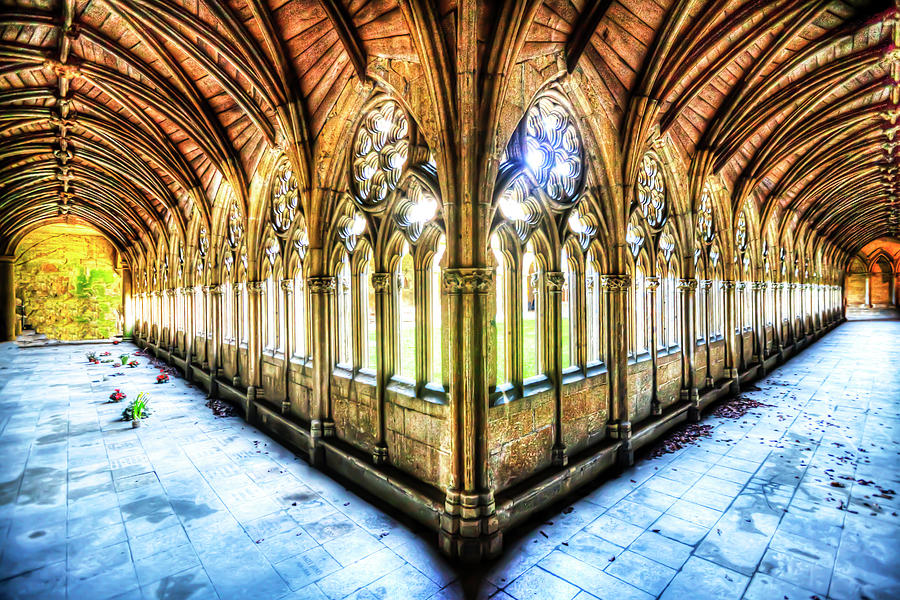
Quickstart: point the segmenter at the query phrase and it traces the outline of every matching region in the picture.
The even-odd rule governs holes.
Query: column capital
[[[611,291],[626,291],[631,285],[631,277],[627,274],[606,274],[600,276],[601,287],[602,287]]]
[[[469,267],[467,268],[443,268],[443,292],[450,294],[486,294],[494,289],[494,267]]]
[[[677,281],[677,289],[682,290],[696,290],[699,284],[698,280],[694,278],[679,278]]]
[[[209,293],[215,296],[219,296],[223,295],[224,291],[221,285],[217,284],[213,284],[215,285],[208,286],[209,290]]]
[[[720,283],[720,288],[724,290],[735,289],[736,285],[735,281],[731,280],[722,280]]]
[[[283,279],[279,281],[280,289],[291,294],[294,290],[294,281],[291,279]]]
[[[659,288],[661,279],[657,276],[650,276],[645,279],[647,289],[651,291],[655,291]]]
[[[262,293],[264,286],[264,282],[260,281],[248,281],[246,284],[248,292],[254,295],[257,295]]]
[[[698,283],[698,287],[702,290],[707,291],[711,289],[713,285],[713,281],[709,279],[703,279],[705,280],[700,280]]]
[[[553,292],[561,292],[565,285],[565,277],[564,273],[552,271],[550,272],[545,272],[545,278],[548,291]]]
[[[756,281],[755,281],[751,283],[751,288],[754,290],[764,290],[766,287],[766,282]]]
[[[0,255],[0,263],[13,263],[15,259],[15,255]]]
[[[307,283],[309,291],[314,294],[323,294],[332,293],[336,288],[337,279],[333,276],[312,276],[307,279]]]
[[[376,272],[371,274],[371,284],[376,294],[383,294],[390,293],[392,288],[392,279],[393,281],[392,273],[386,272]]]
[[[175,288],[169,288],[171,289],[166,289],[164,290],[164,294],[169,297],[171,297],[175,296],[177,292]]]

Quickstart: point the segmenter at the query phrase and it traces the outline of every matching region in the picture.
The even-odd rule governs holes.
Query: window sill
[[[489,404],[491,407],[498,406],[510,403],[521,398],[521,396],[515,386],[509,382],[505,382],[496,386],[494,391],[489,394]]]
[[[643,363],[651,360],[651,355],[649,351],[645,350],[637,354],[630,356],[628,360],[628,365]]]
[[[562,384],[563,386],[577,382],[586,378],[585,374],[579,366],[570,366],[563,369],[562,374]]]
[[[312,361],[311,357],[300,356],[298,355],[293,355],[290,360],[290,364],[298,366],[305,368],[312,368]]]
[[[601,361],[597,361],[599,362],[589,363],[586,368],[586,377],[593,377],[608,373],[608,367]]]

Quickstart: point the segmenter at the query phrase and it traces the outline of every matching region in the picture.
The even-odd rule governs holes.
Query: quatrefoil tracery
[[[638,176],[637,191],[637,198],[641,211],[651,228],[658,229],[664,225],[667,211],[665,184],[660,165],[652,155],[646,154],[643,158]]]

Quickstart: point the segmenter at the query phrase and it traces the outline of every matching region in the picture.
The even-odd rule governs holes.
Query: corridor
[[[155,386],[156,371],[139,355],[140,366],[115,377],[109,364],[88,365],[84,352],[113,350],[112,346],[63,346],[21,350],[7,343],[0,347],[0,598],[360,598],[465,598],[458,572],[439,556],[431,535],[398,521],[301,460],[238,417],[217,417],[205,404],[205,395],[179,378]],[[763,404],[743,416],[707,416],[710,434],[680,450],[650,459],[639,457],[634,468],[583,493],[557,513],[510,533],[502,556],[465,580],[466,590],[479,589],[478,598],[518,599],[722,599],[897,598],[900,594],[900,477],[897,469],[900,435],[896,391],[900,385],[900,320],[847,322],[744,392],[743,397]],[[116,387],[132,398],[141,390],[151,391],[153,414],[136,430],[118,419],[122,406],[105,400]]]

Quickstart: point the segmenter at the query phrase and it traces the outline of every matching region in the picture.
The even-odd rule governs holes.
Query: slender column
[[[123,266],[118,269],[122,285],[122,335],[123,339],[129,339],[133,337],[134,302],[133,301],[133,288],[131,271],[127,266]]]
[[[206,285],[201,286],[204,319],[203,328],[204,359],[202,366],[204,371],[209,372],[212,363],[211,356],[212,358],[211,345],[209,342],[210,320],[211,305],[210,298],[211,286]]]
[[[552,463],[557,466],[565,466],[568,461],[566,453],[566,447],[563,442],[562,377],[562,322],[561,318],[562,295],[565,279],[563,272],[545,272],[545,287],[548,297],[547,330],[553,343],[548,347],[547,366],[553,380],[554,390],[555,416],[555,439],[552,451]]]
[[[281,411],[283,415],[289,414],[291,406],[290,391],[290,370],[293,341],[292,333],[293,329],[292,317],[293,313],[292,306],[294,287],[294,283],[292,279],[284,279],[280,281],[280,287],[283,297],[284,314],[280,315],[284,322],[284,332],[285,338],[283,346],[284,350],[283,375],[284,395],[282,400]]]
[[[658,394],[658,337],[657,324],[658,320],[662,316],[657,314],[658,305],[657,303],[660,280],[659,276],[651,276],[646,278],[647,296],[647,301],[649,305],[649,323],[650,327],[649,338],[651,365],[651,397],[650,406],[652,415],[661,415],[662,409]]]
[[[394,375],[396,363],[393,352],[398,345],[393,342],[397,333],[391,299],[392,289],[392,273],[379,272],[371,275],[375,298],[376,324],[378,351],[376,362],[376,442],[373,452],[373,460],[375,464],[386,464],[389,459],[386,441],[385,410],[385,397],[388,374]]]
[[[678,288],[681,301],[682,327],[682,386],[680,394],[681,400],[690,402],[689,419],[695,422],[700,419],[699,394],[695,381],[695,352],[696,344],[694,299],[698,285],[698,279],[689,278],[678,280]]]
[[[240,330],[240,319],[243,308],[240,305],[244,283],[236,282],[232,286],[233,300],[232,321],[232,330],[234,334],[235,356],[235,372],[232,379],[232,385],[236,387],[241,386],[240,348],[241,331]]]
[[[260,326],[262,322],[261,305],[261,297],[265,282],[257,281],[247,281],[248,298],[248,347],[247,351],[248,363],[247,381],[246,379],[248,402],[251,408],[247,411],[252,414],[254,410],[253,405],[257,397],[259,382],[258,368],[261,348],[260,343]]]
[[[773,333],[775,348],[780,357],[783,350],[783,328],[782,319],[781,296],[783,285],[782,283],[770,282],[769,284],[772,290],[773,302]]]
[[[744,300],[745,298],[747,284],[743,281],[736,282],[736,287],[738,298],[738,316],[736,330],[738,349],[738,355],[739,361],[738,363],[739,371],[746,371],[748,362],[746,356],[743,339],[744,329],[746,304]]]
[[[705,357],[706,366],[704,388],[711,388],[716,384],[712,374],[711,367],[712,363],[711,358],[711,344],[710,340],[712,336],[710,324],[710,300],[712,285],[713,281],[708,279],[699,281],[699,287],[702,291],[703,303],[703,317],[705,331],[704,342],[706,350]]]
[[[628,341],[627,335],[628,293],[631,286],[631,277],[627,274],[601,275],[601,284],[603,288],[607,310],[607,331],[611,332],[606,338],[609,361],[609,388],[610,398],[608,432],[611,438],[623,441],[617,457],[620,466],[630,466],[633,462],[633,454],[631,444],[630,401],[627,388],[627,363]],[[620,332],[616,336],[612,332]]]
[[[871,297],[871,273],[867,273],[864,275],[865,281],[865,302],[864,307],[868,308],[872,308]]]
[[[723,292],[724,314],[725,362],[725,376],[738,383],[739,372],[737,368],[735,346],[736,341],[735,332],[735,322],[736,318],[735,313],[735,282],[731,280],[723,280],[720,285]]]
[[[761,318],[762,312],[761,308],[763,301],[763,291],[765,286],[765,282],[754,281],[751,285],[752,294],[753,326],[753,346],[754,350],[753,361],[761,365],[764,363],[765,355],[765,350],[764,331]]]
[[[331,437],[334,432],[330,392],[330,384],[333,346],[331,333],[333,323],[334,295],[337,280],[334,276],[312,275],[307,279],[310,303],[310,324],[312,328],[313,364],[313,401],[310,408],[310,461],[315,465],[321,464],[322,456],[318,442],[323,438]]]
[[[441,516],[440,545],[446,554],[470,561],[497,555],[503,545],[488,468],[488,400],[487,369],[490,323],[497,305],[491,301],[494,284],[494,267],[462,267],[458,268],[443,268],[443,291],[448,309],[448,345],[450,362],[449,375],[450,479],[445,498],[444,512]]]
[[[0,341],[13,341],[16,337],[15,286],[14,269],[15,257],[12,255],[2,255],[0,258]]]
[[[166,311],[168,318],[167,345],[167,351],[171,356],[174,350],[175,340],[174,332],[175,328],[175,315],[174,304],[175,288],[164,290],[166,306]]]
[[[794,298],[796,283],[786,283],[788,315],[787,314],[788,332],[788,337],[793,345],[796,343],[795,325],[794,306]]]

